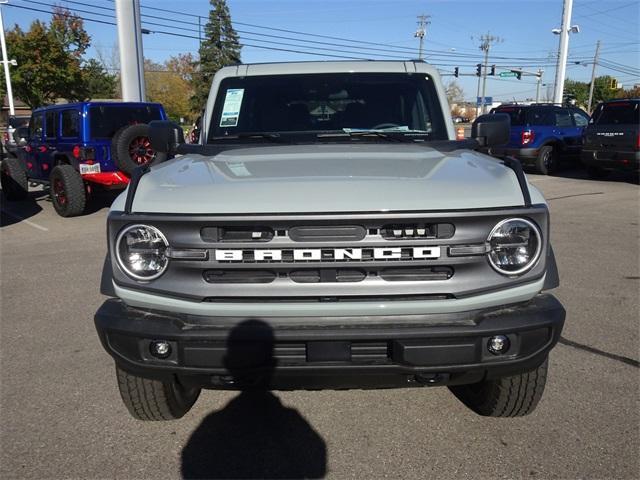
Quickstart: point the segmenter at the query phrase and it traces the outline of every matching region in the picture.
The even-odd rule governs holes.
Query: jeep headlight
[[[115,246],[117,260],[119,265],[128,276],[140,281],[148,281],[159,277],[166,270],[169,260],[167,255],[168,243],[162,232],[153,226],[138,224],[125,227],[118,235]]]
[[[514,218],[501,221],[494,227],[488,238],[490,249],[487,255],[490,263],[495,270],[502,274],[511,276],[523,274],[535,265],[540,255],[542,247],[542,239],[539,230],[535,224],[528,220],[520,218]]]

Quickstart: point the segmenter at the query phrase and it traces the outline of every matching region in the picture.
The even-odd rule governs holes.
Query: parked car
[[[469,123],[469,118],[461,116],[453,116],[452,119],[454,123]]]
[[[14,136],[16,129],[27,126],[30,118],[29,116],[9,116],[6,130],[4,132],[2,141],[5,153],[11,157],[16,157],[18,148]]]
[[[589,120],[589,116],[585,111],[573,106],[566,107],[549,104],[541,104],[525,105],[513,104],[500,106],[491,110],[491,113],[503,113],[508,114],[511,120],[511,131],[509,143],[504,147],[492,148],[490,153],[499,157],[512,156],[521,161],[523,165],[535,167],[538,172],[546,175],[551,174],[556,170],[561,161],[566,160],[579,161],[582,145],[582,133]]]
[[[114,357],[119,393],[133,417],[143,420],[167,420],[181,417],[192,407],[202,389],[292,389],[417,387],[447,385],[461,401],[480,415],[508,417],[525,415],[533,410],[544,392],[549,352],[560,337],[566,311],[548,291],[560,284],[550,240],[549,212],[542,194],[529,184],[518,161],[500,160],[473,150],[479,147],[505,144],[510,136],[508,115],[481,115],[472,126],[471,140],[458,142],[437,68],[422,62],[357,61],[257,64],[221,68],[214,76],[198,144],[185,144],[181,127],[169,122],[151,122],[150,137],[159,152],[183,154],[165,163],[137,170],[128,189],[115,200],[107,219],[108,258],[102,275],[102,292],[109,297],[96,313],[94,321],[103,346]]]
[[[624,99],[601,103],[595,109],[592,117],[584,132],[584,146],[582,152],[582,161],[591,177],[601,178],[607,175],[611,170],[619,170],[635,172],[640,171],[640,99]]]
[[[148,121],[167,119],[162,105],[156,103],[104,102],[84,102],[73,104],[55,105],[34,110],[30,119],[28,128],[22,127],[16,130],[20,143],[19,158],[9,158],[3,161],[0,170],[2,187],[8,200],[21,199],[26,196],[28,183],[42,184],[49,188],[55,210],[62,216],[68,217],[81,214],[85,209],[87,197],[95,186],[114,189],[125,188],[129,182],[129,177],[136,167],[161,160],[162,155],[157,154],[151,147],[148,137]]]

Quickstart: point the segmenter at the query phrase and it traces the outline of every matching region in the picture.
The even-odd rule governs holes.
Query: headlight
[[[125,273],[136,280],[145,281],[153,280],[161,275],[167,267],[169,260],[167,256],[168,242],[162,233],[156,228],[151,226],[138,224],[125,227],[118,235],[115,246],[118,263]]]
[[[538,228],[531,221],[519,218],[513,218],[501,221],[494,227],[488,239],[490,246],[488,257],[493,268],[501,274],[510,275],[519,275],[529,270],[537,261],[540,255],[542,247],[542,240]]]

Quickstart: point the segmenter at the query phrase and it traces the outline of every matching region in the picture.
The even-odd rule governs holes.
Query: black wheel
[[[111,140],[111,144],[110,148],[111,154],[112,159],[116,166],[118,165],[117,158],[117,145],[119,138],[123,131],[127,129],[129,127],[128,125],[123,127],[116,131]]]
[[[22,200],[26,198],[28,193],[28,181],[25,169],[23,167],[17,158],[5,158],[0,165],[0,183],[6,199],[12,201]]]
[[[166,160],[167,154],[156,152],[151,146],[149,138],[149,126],[145,124],[135,124],[127,127],[119,132],[115,139],[115,162],[117,167],[124,172],[131,175],[135,168],[145,165],[152,165]],[[112,156],[114,151],[112,148]]]
[[[539,151],[536,163],[537,170],[544,175],[549,175],[553,174],[556,170],[557,166],[557,155],[552,146],[543,146]]]
[[[178,419],[185,415],[191,408],[200,394],[200,388],[187,389],[175,380],[170,382],[162,382],[158,380],[148,379],[133,375],[116,366],[116,374],[121,398],[132,416],[138,420],[151,421],[158,421]]]
[[[57,213],[63,217],[71,217],[79,215],[84,212],[86,204],[86,194],[84,182],[78,172],[70,165],[58,165],[52,171],[50,178],[50,191],[53,205]]]
[[[467,406],[479,415],[497,417],[514,417],[526,415],[534,411],[544,391],[548,367],[548,358],[539,367],[532,371],[517,375],[490,380],[486,380],[476,384],[449,387],[451,391]]]
[[[595,179],[601,179],[605,178],[609,175],[610,171],[601,168],[596,166],[590,165],[586,167],[587,174],[590,178]]]

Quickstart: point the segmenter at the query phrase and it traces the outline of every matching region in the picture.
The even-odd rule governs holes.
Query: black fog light
[[[172,351],[170,343],[166,341],[152,341],[150,344],[150,353],[155,357],[160,359],[164,359],[170,356]]]
[[[487,347],[490,352],[495,355],[500,355],[505,353],[509,350],[510,346],[510,341],[506,336],[502,335],[497,335],[490,338],[488,342]]]

